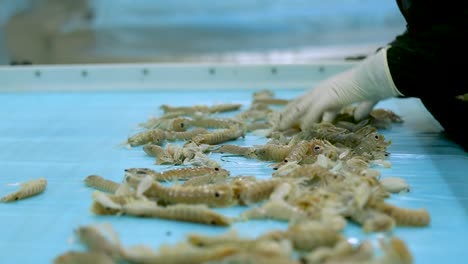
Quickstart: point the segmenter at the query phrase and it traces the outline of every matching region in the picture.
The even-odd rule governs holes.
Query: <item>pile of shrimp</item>
[[[276,263],[281,264],[318,263],[342,263],[397,264],[412,263],[413,259],[405,243],[397,237],[381,238],[376,251],[369,240],[364,240],[357,245],[353,245],[331,227],[322,223],[310,222],[292,224],[285,230],[273,230],[254,239],[242,237],[233,229],[217,236],[208,236],[196,233],[187,234],[186,240],[173,245],[162,245],[157,251],[144,245],[138,245],[130,247],[124,247],[120,241],[119,237],[108,223],[94,225],[80,226],[74,230],[74,235],[86,250],[82,251],[68,251],[55,257],[54,264],[78,263],[98,263],[102,264],[125,263],[183,264],[246,263],[265,264]],[[300,252],[300,257],[293,258],[295,251]]]
[[[288,223],[287,231],[273,231],[254,239],[241,238],[232,231],[221,236],[209,237],[194,234],[176,248],[165,248],[157,252],[147,248],[124,249],[118,242],[100,242],[101,251],[94,249],[90,238],[80,239],[90,250],[90,256],[75,252],[64,254],[56,259],[56,263],[64,263],[73,256],[102,258],[104,263],[185,263],[183,259],[191,259],[195,263],[412,263],[412,257],[403,241],[392,235],[392,230],[399,226],[423,227],[430,225],[430,215],[426,209],[409,209],[396,206],[386,201],[392,194],[410,190],[402,178],[380,179],[380,171],[373,166],[391,167],[387,147],[392,143],[378,132],[404,120],[388,109],[374,109],[369,118],[358,122],[352,118],[354,108],[344,109],[333,122],[317,124],[307,131],[294,128],[281,132],[276,127],[281,118],[280,109],[290,101],[278,98],[269,90],[254,92],[251,105],[243,111],[238,104],[200,105],[182,107],[162,106],[163,115],[140,124],[144,130],[129,137],[125,143],[130,147],[140,147],[146,154],[155,158],[154,165],[169,164],[184,167],[162,171],[149,168],[126,168],[121,183],[113,182],[97,175],[90,175],[84,180],[88,186],[97,189],[93,192],[91,210],[93,214],[132,217],[159,218],[203,224],[230,227],[236,223],[256,219],[272,219]],[[255,175],[233,175],[210,157],[210,153],[226,153],[269,163],[272,169],[271,178],[259,180]],[[342,233],[349,221],[359,225],[365,233],[381,232],[387,236],[379,242],[383,254],[376,255],[370,242],[364,241],[358,246],[351,245]],[[267,139],[265,145],[241,146],[229,143],[248,133],[262,135]],[[246,208],[239,216],[228,217],[218,212],[217,208],[241,206]],[[230,118],[213,117],[216,113],[238,111]],[[92,229],[96,237],[99,231]]]

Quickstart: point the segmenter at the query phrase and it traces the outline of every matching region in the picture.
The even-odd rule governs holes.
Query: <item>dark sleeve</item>
[[[464,39],[468,37],[468,14],[466,1],[452,1],[448,4],[444,4],[440,1],[428,0],[422,1],[412,0],[398,0],[398,5],[407,22],[407,30],[390,43],[390,47],[387,51],[388,64],[395,86],[407,97],[438,96],[442,94],[449,96],[456,96],[467,92],[467,80],[463,78],[467,68],[466,65],[458,66],[458,64],[466,62],[468,58]]]
[[[468,131],[460,121],[468,114],[468,103],[455,99],[457,95],[468,93],[467,71],[468,51],[465,47],[468,30],[468,14],[466,1],[447,1],[448,4],[432,0],[397,0],[398,6],[407,22],[407,30],[390,43],[390,47],[387,51],[387,60],[392,78],[399,91],[407,97],[418,97],[435,118],[440,122],[449,137],[467,148],[467,139]]]

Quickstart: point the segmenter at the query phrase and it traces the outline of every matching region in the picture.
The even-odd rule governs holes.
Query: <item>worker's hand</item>
[[[342,108],[353,103],[360,103],[354,113],[355,120],[360,120],[368,116],[375,104],[380,100],[396,96],[402,96],[395,86],[391,77],[387,63],[386,54],[386,47],[378,52],[368,57],[352,68],[344,72],[331,77],[321,82],[315,87],[296,99],[290,102],[282,114],[278,129],[283,130],[288,129],[298,122],[303,130],[310,128],[313,124],[322,121],[327,122],[331,122]]]

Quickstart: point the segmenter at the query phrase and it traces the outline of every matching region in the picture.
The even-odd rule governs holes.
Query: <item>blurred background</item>
[[[245,0],[226,1],[192,0],[0,0],[0,64],[45,64],[169,62],[288,63],[305,63],[318,60],[348,59],[365,55],[386,44],[405,30],[405,23],[394,0]]]

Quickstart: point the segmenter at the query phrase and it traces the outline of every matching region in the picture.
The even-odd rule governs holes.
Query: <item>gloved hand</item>
[[[331,77],[321,82],[315,87],[296,99],[290,102],[282,113],[280,121],[277,128],[281,130],[288,129],[298,121],[303,130],[310,128],[313,124],[321,121],[328,122],[332,121],[340,110],[346,106],[355,103],[359,103],[354,113],[355,120],[360,120],[368,116],[372,109],[379,100],[402,95],[395,86],[391,77],[387,63],[386,53],[387,49],[384,48],[374,54],[369,56],[351,69]]]

